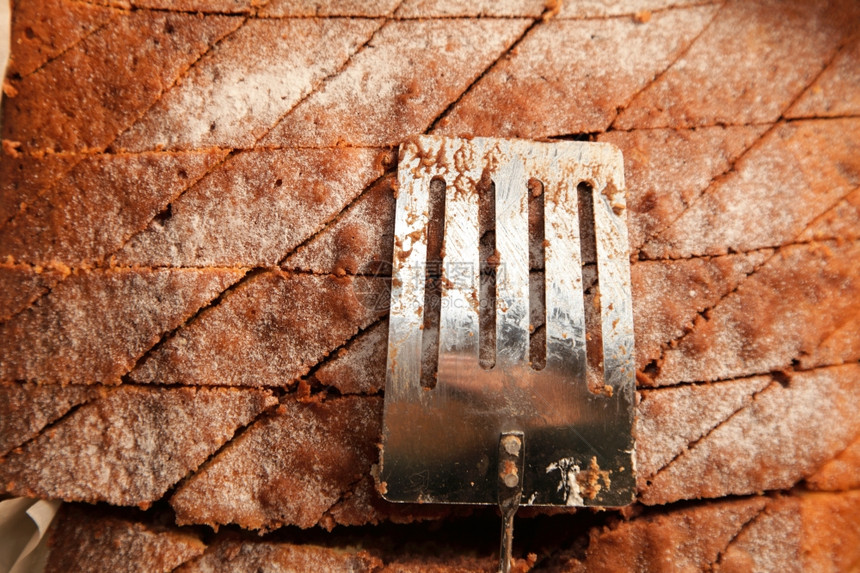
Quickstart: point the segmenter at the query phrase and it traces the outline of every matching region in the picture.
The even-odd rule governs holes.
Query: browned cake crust
[[[48,425],[67,413],[72,408],[89,400],[96,392],[86,386],[71,386],[59,387],[51,385],[42,386],[34,384],[3,383],[0,387],[0,402],[3,406],[4,415],[0,419],[0,456],[4,456],[13,448],[17,447],[35,437]]]
[[[256,390],[188,388],[152,389],[126,385],[116,389],[104,390],[102,396],[84,405],[37,437],[6,455],[0,467],[0,479],[6,492],[24,496],[96,502],[105,501],[118,505],[137,505],[145,508],[165,494],[168,489],[186,474],[195,470],[241,428],[277,402],[268,391]]]
[[[579,572],[616,573],[635,571],[854,571],[860,558],[860,534],[856,526],[856,513],[860,508],[860,494],[854,491],[835,493],[800,493],[692,503],[659,511],[649,510],[586,528],[585,540],[574,533],[581,526],[572,515],[542,519],[542,535],[524,542],[528,549],[545,547],[549,536],[553,549],[539,561],[536,552],[515,560],[513,571]],[[494,557],[461,550],[462,543],[423,529],[414,529],[404,544],[404,536],[382,538],[353,533],[313,540],[275,533],[260,537],[225,530],[204,543],[195,530],[155,524],[150,517],[132,521],[88,506],[67,506],[53,529],[49,571],[61,570],[64,563],[87,563],[87,571],[166,570],[182,563],[176,570],[183,573],[263,570],[277,572],[304,571],[339,571],[385,573],[464,573],[497,571]]]
[[[296,545],[285,543],[263,542],[249,542],[226,537],[210,547],[206,554],[185,564],[176,573],[215,573],[235,571],[250,571],[263,569],[274,572],[289,571],[341,571],[351,573],[371,573],[380,569],[381,561],[364,552],[347,549],[335,549],[311,545]]]
[[[60,511],[52,528],[49,539],[50,552],[48,562],[45,569],[46,573],[57,573],[70,571],[114,572],[143,570],[167,573],[186,561],[202,554],[207,547],[195,534],[155,524],[135,521],[117,516],[117,512],[106,512],[85,506],[65,505]]]
[[[75,272],[40,298],[31,306],[0,326],[0,376],[5,380],[28,380],[53,383],[91,383],[116,384],[161,337],[178,326],[245,274],[245,269],[151,269],[111,268]]]
[[[200,17],[187,13],[142,12],[123,14],[104,27],[87,36],[28,76],[11,83],[15,94],[4,101],[3,139],[21,144],[19,149],[25,152],[75,152],[102,151],[170,86],[216,41],[239,26],[241,19],[219,16]]]
[[[157,554],[164,569],[218,571],[272,564],[284,570],[323,568],[363,571],[493,571],[493,544],[424,543],[432,534],[497,526],[481,510],[388,504],[373,486],[383,400],[388,298],[398,143],[414,133],[574,139],[613,143],[624,153],[636,341],[638,503],[620,512],[547,516],[525,510],[518,522],[517,568],[551,571],[610,570],[849,571],[857,568],[860,366],[860,9],[856,2],[623,0],[619,2],[392,0],[385,2],[253,0],[36,0],[13,3],[12,65],[4,84],[0,193],[0,492],[144,508],[107,511],[78,503],[58,523],[51,566],[87,561],[94,570],[141,569],[145,553]],[[593,261],[586,257],[587,303],[597,295]],[[544,318],[536,307],[531,322],[540,335]]]
[[[224,150],[208,152],[172,154],[100,155],[84,158],[41,193],[32,194],[20,204],[18,212],[0,231],[5,254],[16,260],[43,266],[53,261],[76,261],[79,265],[101,262],[138,232],[159,213],[164,204],[168,204],[226,156]]]
[[[26,309],[45,294],[70,271],[67,267],[52,268],[36,267],[27,264],[0,263],[0,316],[0,321],[6,322],[21,311]]]

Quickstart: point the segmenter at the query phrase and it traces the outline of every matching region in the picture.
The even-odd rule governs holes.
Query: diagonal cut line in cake
[[[620,107],[616,107],[615,114],[608,126],[604,131],[611,131],[617,128],[616,124],[620,116],[625,110],[633,105],[640,96],[655,85],[687,55],[693,47],[711,28],[717,21],[719,16],[729,3],[727,2],[721,2],[714,10],[710,19],[700,30],[687,44],[684,48],[677,52],[676,56],[664,67],[654,75],[650,82],[644,85],[629,97],[625,103]]]
[[[809,223],[835,206],[860,184],[860,119],[840,119],[836,120],[805,120],[779,124],[766,132],[759,142],[740,155],[731,166],[728,174],[718,177],[667,225],[663,225],[642,248],[641,254],[648,258],[675,258],[698,254],[721,254],[727,251],[745,251],[755,248],[778,245],[797,240]],[[795,189],[807,192],[779,194],[779,189]]]
[[[193,187],[171,202],[170,212],[130,239],[116,255],[118,263],[128,265],[167,266],[273,266],[342,212],[383,173],[376,160],[381,150],[350,148],[331,150],[252,150],[237,153],[205,176]]]
[[[37,198],[0,230],[0,242],[3,246],[2,255],[27,263],[46,266],[55,261],[63,261],[73,266],[86,266],[98,264],[122,247],[125,242],[144,228],[161,209],[198,182],[205,173],[224,159],[226,151],[166,154],[147,153],[116,155],[98,155],[85,158]]]
[[[153,388],[125,385],[118,388],[106,390],[101,398],[82,405],[66,418],[22,448],[9,454],[0,466],[0,478],[6,492],[39,497],[93,502],[104,501],[118,505],[136,505],[145,508],[158,499],[190,470],[197,468],[211,453],[231,438],[237,428],[250,422],[265,409],[277,403],[268,391],[249,389]],[[103,440],[105,434],[113,436],[112,440]]]
[[[743,406],[656,473],[640,494],[639,500],[647,504],[660,504],[693,497],[717,497],[732,494],[740,495],[765,490],[783,490],[791,487],[813,473],[821,464],[845,449],[860,432],[860,420],[853,414],[852,407],[860,397],[860,364],[850,364],[792,373],[787,376],[785,385],[776,379],[756,395],[748,405]],[[739,443],[748,455],[736,456]]]
[[[757,393],[765,389],[773,380],[768,376],[755,376],[706,384],[686,385],[639,391],[639,402],[637,406],[638,432],[643,438],[637,443],[637,479],[640,489],[644,489],[650,479],[673,460],[750,402]]]
[[[791,107],[827,68],[854,34],[853,23],[857,15],[856,8],[847,3],[834,7],[806,3],[798,6],[796,11],[782,13],[779,27],[772,25],[773,10],[770,5],[755,3],[728,3],[720,12],[720,16],[677,63],[631,103],[619,116],[616,125],[623,130],[632,127],[689,127],[719,123],[755,123],[779,121]],[[798,37],[805,37],[803,49],[797,50],[792,39]],[[728,55],[743,54],[742,58]]]
[[[438,125],[442,122],[447,123],[447,116],[459,103],[464,96],[492,70],[502,61],[514,53],[519,45],[529,33],[554,11],[554,8],[548,5],[543,10],[509,45],[500,55],[487,66],[437,115],[428,123],[426,128],[421,132],[426,135],[433,133]]]
[[[387,309],[362,304],[360,288],[368,288],[370,292],[387,292],[387,279],[369,277],[338,277],[288,273],[277,270],[267,270],[255,275],[237,287],[220,302],[166,340],[129,374],[129,379],[139,383],[168,383],[175,384],[257,386],[292,386],[328,353],[382,316]],[[310,323],[319,324],[319,328],[309,331],[305,328]]]
[[[239,19],[216,16],[200,18],[195,16],[141,13],[114,18],[112,24],[89,36],[75,47],[15,85],[18,94],[4,102],[3,139],[21,143],[24,150],[59,151],[105,149],[126,124],[136,119],[137,112],[150,106],[168,88],[215,42],[240,24]],[[87,83],[78,81],[81,71],[98,70],[107,59],[105,54],[113,54],[115,62],[112,75],[94,72]],[[112,90],[125,90],[125,106],[115,109],[103,106],[105,93]],[[139,81],[141,75],[152,77],[147,83]],[[69,100],[74,102],[74,109],[67,109]],[[56,84],[63,85],[66,89],[55,89]]]
[[[644,27],[631,19],[587,20],[583,21],[551,19],[534,28],[518,45],[516,51],[483,76],[438,125],[433,133],[438,135],[512,137],[538,139],[563,133],[602,132],[610,125],[618,107],[672,61],[708,22],[716,8],[712,5],[660,12]],[[602,77],[600,83],[591,82],[590,77]]]
[[[59,0],[43,0],[39,2],[30,2],[15,6],[15,16],[14,27],[11,33],[11,41],[15,46],[16,57],[10,62],[7,72],[8,76],[15,79],[22,79],[36,72],[109,24],[118,11],[107,7],[81,4],[73,4]],[[50,36],[49,40],[45,42],[45,36]]]
[[[286,115],[266,137],[260,140],[260,145],[326,147],[342,144],[366,146],[395,146],[406,137],[422,130],[487,66],[513,42],[530,21],[522,19],[492,19],[482,20],[455,19],[418,21],[389,21],[366,48],[355,55],[348,66]],[[473,37],[485,38],[481,43],[468,42]],[[412,62],[408,67],[401,64],[405,61]],[[445,74],[436,73],[444,67]]]
[[[18,448],[36,437],[46,428],[57,423],[79,406],[95,398],[98,393],[93,388],[86,386],[49,386],[27,383],[8,382],[0,384],[0,402],[5,410],[0,418],[0,458],[13,449]]]
[[[119,384],[122,376],[146,350],[156,343],[163,333],[171,330],[243,275],[245,271],[233,269],[108,269],[74,273],[28,309],[0,327],[0,377],[7,380],[32,380],[44,383],[92,383]]]
[[[247,19],[243,25],[199,60],[178,85],[169,91],[141,118],[112,144],[114,148],[135,151],[158,149],[177,150],[212,146],[224,148],[250,147],[264,137],[285,114],[325,82],[328,77],[339,72],[384,23],[380,20],[331,20],[319,19],[267,20]]]
[[[851,262],[860,257],[860,241],[828,242],[780,248],[750,273],[732,290],[703,312],[690,329],[664,347],[653,380],[657,386],[685,381],[724,379],[751,372],[777,371],[790,366],[793,359],[812,349],[840,323],[839,312],[852,312],[860,298],[860,270]],[[816,290],[817,285],[830,284],[838,280],[841,289],[829,292],[828,297],[822,300]],[[784,280],[785,274],[806,276],[805,282],[799,283]],[[827,304],[831,312],[821,314],[818,310],[820,304]]]
[[[839,491],[860,490],[860,473],[858,469],[860,465],[860,433],[857,438],[843,450],[825,462],[811,474],[805,478],[805,485],[811,489],[827,491]]]
[[[740,535],[744,533],[749,528],[768,510],[771,504],[770,500],[762,500],[766,502],[761,505],[760,509],[739,528],[720,551],[718,553],[711,566],[716,569],[722,566],[725,553],[731,548]]]

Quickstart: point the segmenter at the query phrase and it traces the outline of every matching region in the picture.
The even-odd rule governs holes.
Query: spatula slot
[[[439,330],[441,311],[442,264],[445,220],[445,203],[447,188],[445,180],[440,177],[435,177],[430,180],[428,201],[429,211],[429,221],[427,227],[427,243],[426,264],[424,270],[425,289],[424,294],[422,336],[421,385],[425,388],[434,388],[436,384],[439,342]]]
[[[480,338],[479,353],[479,364],[482,369],[489,370],[494,367],[496,359],[496,329],[495,324],[496,290],[496,278],[498,263],[498,254],[496,248],[495,219],[495,186],[490,179],[477,184],[479,217],[479,246],[480,268],[479,303],[479,334]]]
[[[601,322],[600,277],[599,270],[594,266],[594,271],[597,275],[597,281],[589,288],[585,288],[583,295],[583,305],[585,313],[585,333],[587,362],[586,367],[586,376],[588,388],[592,393],[606,395],[603,368],[603,344]],[[583,263],[588,265],[595,265],[597,260],[595,230],[593,191],[593,186],[587,182],[580,182],[577,186],[577,190],[580,237],[580,250]]]
[[[534,269],[544,269],[545,257],[544,203],[544,185],[542,181],[533,177],[528,180],[529,260],[529,364],[533,370],[542,370],[546,365],[546,332],[542,324],[535,324],[534,318],[537,313],[545,313],[546,289],[544,274]]]
[[[596,244],[594,224],[594,214],[593,187],[589,182],[583,181],[578,183],[577,188],[578,209],[580,232],[580,249],[583,264],[592,264],[596,263]]]
[[[634,339],[632,315],[631,286],[626,223],[627,214],[625,192],[614,180],[608,180],[592,191],[594,210],[594,223],[598,276],[600,291],[601,332],[602,336],[604,395],[610,395],[621,390],[632,397],[633,389],[631,382],[634,378],[633,355]]]

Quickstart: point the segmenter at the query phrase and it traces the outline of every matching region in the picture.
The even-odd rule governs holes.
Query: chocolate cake
[[[50,572],[84,564],[90,570],[228,571],[242,569],[443,572],[496,570],[498,521],[493,509],[387,503],[375,488],[385,371],[387,311],[398,145],[414,133],[609,142],[621,148],[625,160],[637,374],[637,503],[603,512],[520,510],[514,549],[519,571],[856,571],[860,564],[860,189],[860,5],[850,0],[634,0],[577,2],[417,0],[13,0],[11,64],[3,84],[0,172],[0,495],[66,500],[51,532]],[[532,324],[539,335],[543,320],[536,308]]]

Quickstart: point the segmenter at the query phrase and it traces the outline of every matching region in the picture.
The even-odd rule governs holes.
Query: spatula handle
[[[511,564],[514,518],[520,503],[523,488],[524,444],[522,432],[503,432],[500,437],[499,446],[498,490],[498,501],[502,516],[502,525],[500,551],[500,573],[509,573]]]

